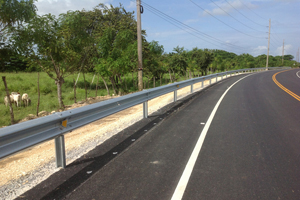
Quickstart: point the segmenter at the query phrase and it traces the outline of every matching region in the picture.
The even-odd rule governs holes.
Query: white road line
[[[300,77],[299,72],[300,72],[299,70],[296,74],[298,77],[299,79]]]
[[[195,147],[191,155],[182,175],[176,188],[171,199],[172,200],[181,200],[182,198],[187,185],[193,169],[201,149],[205,138],[212,121],[219,106],[225,96],[230,89],[237,83],[243,79],[254,74],[250,74],[250,75],[244,77],[240,79],[231,85],[223,94],[215,106],[212,112],[209,117],[209,118],[204,127],[202,131]]]

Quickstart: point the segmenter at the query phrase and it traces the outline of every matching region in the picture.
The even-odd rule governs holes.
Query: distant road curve
[[[276,76],[281,73],[288,71],[291,71],[289,70],[285,70],[287,71],[283,71],[275,73],[272,77],[273,80],[276,84],[277,85],[283,90],[287,93],[289,94],[299,101],[300,101],[300,96],[299,96],[288,89],[281,84],[277,81]],[[300,71],[299,71],[295,74],[300,78],[298,74]]]

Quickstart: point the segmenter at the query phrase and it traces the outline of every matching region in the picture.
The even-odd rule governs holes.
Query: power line
[[[281,42],[277,39],[275,37],[271,37],[271,38],[276,44],[280,44],[281,46]],[[275,36],[273,34],[270,35]]]
[[[213,40],[217,42],[227,46],[232,45],[229,47],[234,47],[245,50],[244,48],[233,44],[228,43],[224,43],[224,42],[216,38],[202,32],[187,25],[166,14],[151,6],[143,1],[143,3],[142,3],[145,7],[145,8],[149,9],[149,11],[156,15],[160,17],[177,27],[200,39],[201,39],[214,45],[216,45],[198,36],[194,35],[191,31],[197,34],[207,38],[211,40]],[[185,30],[188,29],[189,31]],[[223,48],[222,46],[221,48]],[[183,27],[185,28],[182,28]]]
[[[240,33],[241,33],[250,37],[264,39],[261,37],[253,36],[245,33],[229,25],[216,17],[209,12],[204,9],[200,6],[191,0],[188,1],[190,1],[195,5],[210,15],[222,23],[231,28],[235,30]]]
[[[270,43],[272,47],[273,46],[276,50],[276,47],[272,44],[274,43]]]
[[[211,0],[209,0],[213,3],[228,15],[234,19],[241,24],[255,31],[261,32],[265,33],[265,32],[257,30],[249,26],[237,19],[231,15],[221,7],[213,1]]]
[[[208,41],[194,34],[186,29],[185,29],[181,27],[175,23],[168,19],[163,17],[163,16],[158,13],[154,12],[156,11],[151,10],[151,8],[147,8],[147,5],[146,8],[150,10],[147,10],[154,14],[158,16],[159,17],[160,17],[171,24],[184,31],[190,34],[190,35],[194,35],[193,36],[205,41],[211,44],[218,46],[218,45]]]
[[[262,25],[254,21],[246,16],[241,12],[237,9],[230,3],[226,0],[225,0],[227,3],[239,13],[249,20],[258,25],[263,27],[267,27],[269,26]]]
[[[268,20],[262,17],[256,13],[245,4],[240,0],[239,1],[252,12],[256,15],[262,19],[266,20]]]
[[[145,6],[148,10],[149,11],[159,17],[163,19],[171,24],[184,31],[195,37],[197,37],[197,38],[205,41],[216,46],[223,48],[224,47],[220,46],[219,45],[212,42],[206,40],[201,37],[198,36],[191,32],[191,30],[180,27],[181,26],[176,24],[176,23],[169,19],[164,17],[164,16],[159,13],[158,13],[153,10],[150,9],[152,8],[147,8],[147,6]],[[226,43],[224,43],[222,44],[226,45]],[[198,32],[197,34],[199,34]]]
[[[275,30],[271,28],[272,32],[273,32],[272,35],[275,36],[276,40],[278,39],[280,41],[281,40],[277,34],[275,34],[277,33],[273,31]]]

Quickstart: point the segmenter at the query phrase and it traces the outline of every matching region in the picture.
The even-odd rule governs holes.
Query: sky
[[[219,49],[238,54],[246,53],[256,56],[263,54],[267,54],[269,29],[269,22],[271,19],[270,44],[270,55],[277,56],[282,54],[284,40],[284,55],[291,54],[296,58],[298,50],[300,46],[300,14],[299,10],[300,6],[300,0],[163,0],[142,0],[142,4],[144,12],[141,16],[142,22],[142,29],[146,30],[147,36],[147,41],[158,41],[160,45],[163,45],[165,52],[172,52],[174,48],[178,46],[190,50],[196,47],[202,49]],[[100,3],[116,6],[122,4],[127,11],[136,12],[136,5],[135,0],[39,0],[35,3],[38,9],[37,13],[41,15],[49,13],[56,15],[61,13],[65,13],[69,10],[91,10]]]

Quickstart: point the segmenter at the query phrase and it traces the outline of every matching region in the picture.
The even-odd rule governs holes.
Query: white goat
[[[7,96],[4,97],[4,102],[6,106],[6,108],[9,104],[9,100]],[[10,95],[10,100],[12,104],[13,102],[13,97],[14,96]]]
[[[29,100],[31,103],[31,101],[27,93],[24,93],[22,96],[22,100],[25,106],[28,106],[29,104]]]
[[[19,103],[21,100],[21,98],[20,93],[18,93],[12,92],[13,100],[13,101],[18,108]]]

